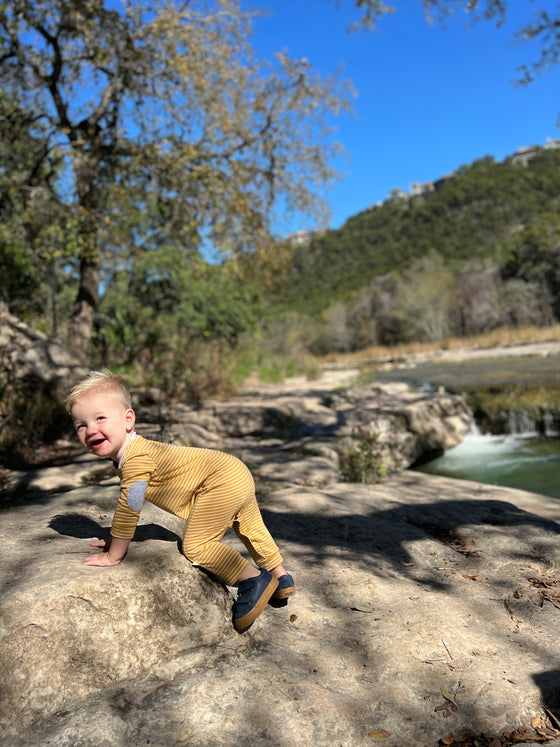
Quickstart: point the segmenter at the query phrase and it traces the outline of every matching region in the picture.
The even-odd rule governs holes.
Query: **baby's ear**
[[[125,415],[125,420],[128,428],[131,430],[134,428],[136,418],[135,413],[133,409],[130,408],[126,410]]]

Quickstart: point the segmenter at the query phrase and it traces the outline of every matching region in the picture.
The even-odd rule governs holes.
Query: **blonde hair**
[[[100,390],[105,392],[110,396],[116,396],[127,409],[132,408],[131,395],[122,378],[112,373],[107,369],[90,372],[88,376],[76,384],[71,390],[65,401],[65,405],[67,412],[71,414],[72,407],[84,396],[94,390]]]

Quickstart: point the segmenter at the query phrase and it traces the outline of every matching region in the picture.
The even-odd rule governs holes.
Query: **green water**
[[[445,452],[443,456],[419,467],[417,471],[520,489],[560,498],[560,437],[539,437],[535,435],[482,435],[474,427],[461,444]]]

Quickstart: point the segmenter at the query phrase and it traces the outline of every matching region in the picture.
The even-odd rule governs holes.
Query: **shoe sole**
[[[287,606],[289,598],[295,595],[295,587],[289,587],[282,589],[277,589],[274,593],[269,600],[268,604],[275,608],[281,608]]]
[[[295,587],[294,586],[281,589],[277,589],[272,595],[273,599],[278,600],[282,600],[295,595]]]
[[[254,607],[246,614],[242,617],[234,621],[234,626],[239,633],[242,633],[248,630],[265,608],[269,600],[274,593],[278,585],[278,578],[272,577],[268,585],[264,590]]]

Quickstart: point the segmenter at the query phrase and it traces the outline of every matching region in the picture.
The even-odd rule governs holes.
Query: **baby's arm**
[[[119,564],[126,554],[131,540],[112,537],[108,540],[97,540],[89,544],[93,547],[109,547],[108,552],[97,553],[90,555],[83,560],[83,564],[91,566],[114,566]]]

